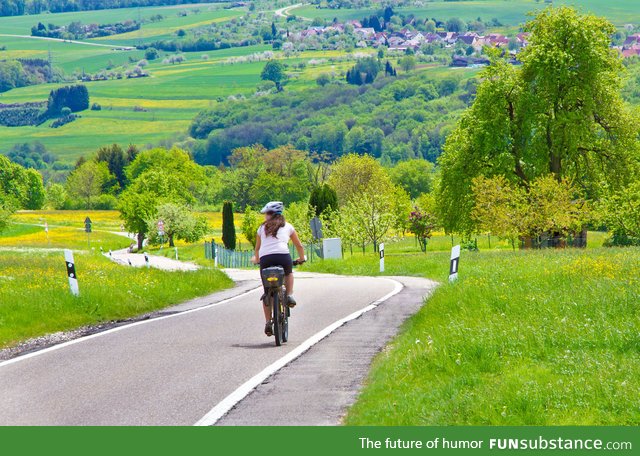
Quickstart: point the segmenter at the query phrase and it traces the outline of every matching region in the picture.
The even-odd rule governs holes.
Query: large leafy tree
[[[584,15],[569,7],[548,7],[524,28],[530,33],[530,44],[518,55],[523,66],[515,67],[507,63],[496,50],[491,56],[491,65],[484,70],[475,102],[462,117],[456,129],[449,137],[439,162],[442,168],[439,202],[442,220],[447,231],[469,232],[475,229],[470,215],[473,206],[472,179],[480,175],[491,176],[503,175],[508,180],[526,189],[535,178],[551,174],[556,180],[568,179],[581,185],[579,189],[583,196],[594,197],[600,193],[605,182],[614,187],[622,186],[637,170],[638,157],[637,122],[620,97],[623,69],[619,55],[610,48],[610,35],[616,30],[607,20],[590,15]]]

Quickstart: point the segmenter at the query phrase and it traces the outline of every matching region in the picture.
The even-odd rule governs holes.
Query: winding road
[[[156,317],[88,336],[15,358],[0,363],[0,425],[178,425],[247,424],[256,419],[253,407],[272,396],[261,387],[285,369],[302,369],[305,374],[288,376],[297,381],[289,387],[301,393],[285,402],[292,408],[287,424],[338,424],[345,408],[353,402],[372,358],[395,333],[403,320],[422,305],[423,299],[436,284],[422,279],[348,277],[296,272],[296,293],[300,305],[291,311],[290,340],[284,347],[275,347],[273,340],[263,334],[264,322],[258,299],[261,292],[255,271],[228,271],[237,284],[235,289],[166,309]],[[304,364],[323,352],[333,362]],[[337,384],[346,380],[345,388]]]

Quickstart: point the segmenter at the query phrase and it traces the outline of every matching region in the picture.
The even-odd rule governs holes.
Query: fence
[[[246,268],[257,267],[251,263],[251,258],[255,253],[251,251],[231,250],[226,248],[212,240],[211,242],[205,241],[204,245],[205,251],[205,258],[214,261],[217,259],[217,264],[226,268]],[[322,247],[316,244],[309,244],[305,246],[305,250],[307,261],[312,262],[322,257]],[[291,244],[289,248],[292,258],[296,257],[297,253]]]

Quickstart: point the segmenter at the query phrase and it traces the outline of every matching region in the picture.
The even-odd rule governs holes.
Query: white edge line
[[[141,325],[155,322],[196,312],[208,309],[225,304],[239,298],[243,297],[252,292],[262,289],[262,285],[251,289],[230,298],[225,299],[221,301],[199,307],[160,317],[152,318],[120,326],[104,331],[85,336],[52,346],[4,361],[0,363],[0,368],[31,358],[61,349],[66,347],[72,345],[109,334]]]
[[[282,368],[303,354],[316,344],[346,323],[357,318],[375,308],[382,303],[400,292],[405,286],[395,279],[384,278],[394,283],[394,289],[386,295],[363,308],[337,321],[323,329],[306,340],[293,350],[267,367],[247,381],[226,397],[213,408],[193,426],[212,426],[225,415],[237,404],[268,378]]]

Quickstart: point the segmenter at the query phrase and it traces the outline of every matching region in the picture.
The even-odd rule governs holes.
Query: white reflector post
[[[72,250],[64,249],[64,254],[67,271],[69,285],[71,293],[75,296],[79,296],[79,289],[73,254]]]
[[[384,272],[385,268],[384,261],[384,243],[381,243],[379,246],[380,260],[380,272]]]
[[[452,248],[451,254],[450,267],[449,281],[452,282],[456,280],[458,276],[458,272],[460,252],[460,245],[457,245]]]

